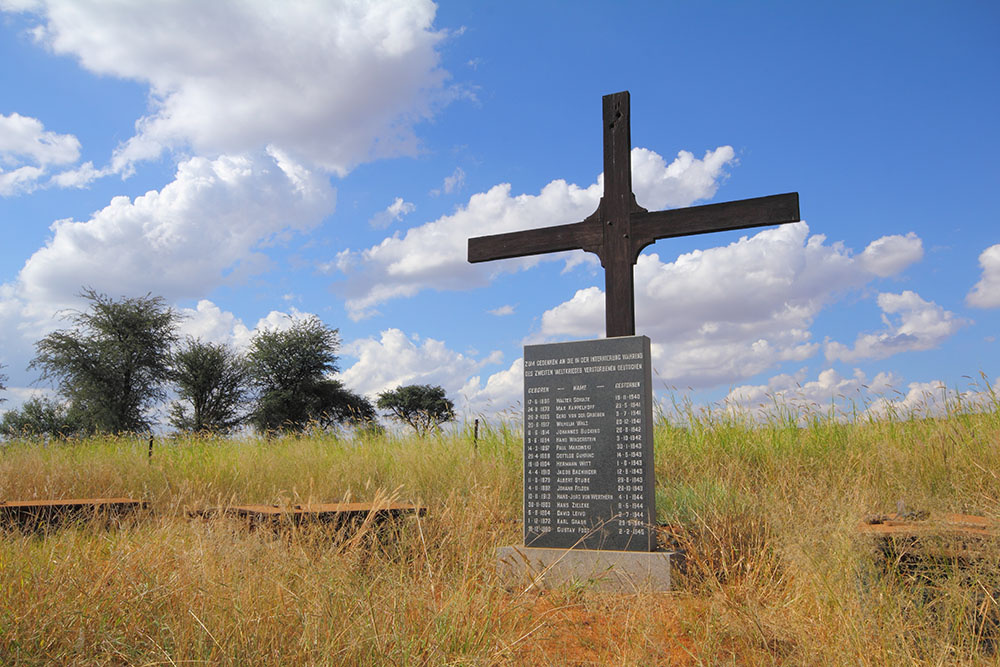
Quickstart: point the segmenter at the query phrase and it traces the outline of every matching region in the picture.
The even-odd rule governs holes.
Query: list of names
[[[652,547],[653,490],[649,340],[641,336],[525,347],[524,500],[525,545],[532,546],[595,548],[649,551]]]

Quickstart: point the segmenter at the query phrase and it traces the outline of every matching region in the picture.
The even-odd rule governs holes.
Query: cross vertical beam
[[[602,251],[600,255],[605,271],[606,331],[608,337],[635,335],[635,326],[633,260],[622,261],[631,255],[631,215],[635,207],[631,178],[630,97],[627,91],[603,97],[604,174],[605,178],[604,193],[598,209],[603,231]]]

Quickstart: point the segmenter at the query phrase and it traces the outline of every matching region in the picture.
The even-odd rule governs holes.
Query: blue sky
[[[471,266],[464,261],[467,237],[581,220],[594,210],[601,191],[601,95],[631,91],[634,187],[639,203],[652,210],[798,191],[803,224],[661,241],[647,249],[636,266],[637,330],[652,339],[659,397],[669,400],[671,386],[701,405],[728,401],[754,406],[775,395],[826,405],[842,396],[880,409],[913,407],[940,386],[967,392],[982,373],[995,382],[1000,316],[1000,233],[998,229],[1000,12],[993,3],[465,2],[166,2],[118,3],[0,0],[0,360],[8,377],[7,408],[42,388],[27,368],[36,339],[63,324],[56,313],[78,306],[83,285],[114,295],[160,294],[185,314],[184,333],[243,346],[257,327],[282,327],[311,312],[342,333],[341,378],[368,396],[404,383],[442,384],[465,414],[495,414],[520,401],[522,344],[596,337],[603,331],[603,275],[594,257],[581,252]]]

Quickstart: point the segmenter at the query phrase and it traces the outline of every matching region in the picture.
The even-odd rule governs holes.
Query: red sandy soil
[[[693,600],[679,598],[670,594],[654,594],[641,597],[608,595],[601,597],[554,593],[534,593],[529,601],[529,630],[515,648],[513,663],[531,665],[591,665],[624,664],[695,665],[693,643],[679,623],[679,605],[694,604]]]

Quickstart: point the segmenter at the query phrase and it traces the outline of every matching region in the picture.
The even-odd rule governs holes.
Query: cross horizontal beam
[[[633,213],[631,217],[631,233],[633,249],[636,256],[645,247],[657,240],[706,233],[738,230],[796,222],[800,220],[799,201],[798,193],[781,194],[691,207],[650,212]]]
[[[586,249],[590,247],[599,247],[603,240],[602,230],[587,222],[587,221],[472,238],[468,239],[468,261],[473,263],[579,249]]]
[[[738,230],[794,222],[800,220],[798,192],[653,212],[641,211],[632,214],[630,238],[633,252],[632,262],[641,250],[657,240],[713,232]],[[473,263],[579,249],[600,254],[604,230],[593,222],[594,215],[583,221],[574,223],[471,238],[468,241],[468,261]]]

